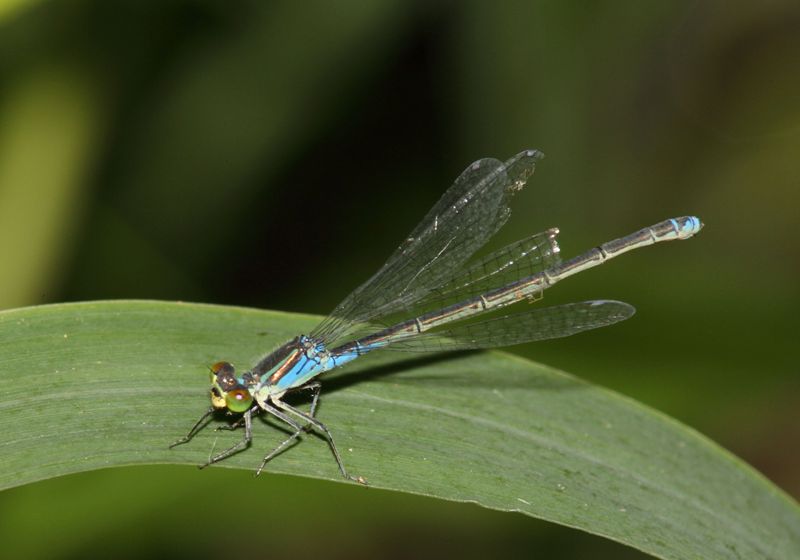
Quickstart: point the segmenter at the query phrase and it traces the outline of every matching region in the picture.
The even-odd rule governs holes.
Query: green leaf
[[[745,464],[689,428],[625,398],[541,365],[497,352],[411,358],[386,352],[366,357],[326,378],[318,417],[330,427],[351,473],[365,477],[372,486],[479,504],[494,509],[519,512],[601,535],[663,558],[800,558],[800,510],[792,500]],[[208,365],[223,358],[245,368],[289,337],[310,330],[317,318],[281,313],[181,303],[117,301],[36,307],[0,312],[0,489],[66,474],[119,465],[166,463],[196,465],[241,437],[241,432],[205,430],[189,443],[171,450],[167,446],[185,433],[208,405]],[[267,465],[270,471],[342,481],[325,441],[311,435]],[[264,454],[285,437],[273,425],[257,420],[253,447],[223,462],[222,466],[255,469]]]

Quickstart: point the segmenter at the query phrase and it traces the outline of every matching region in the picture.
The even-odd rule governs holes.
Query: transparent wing
[[[443,330],[409,336],[390,343],[385,349],[390,350],[418,352],[444,351],[501,347],[543,340],[565,337],[585,331],[606,326],[630,318],[635,312],[635,308],[627,303],[610,300],[595,300],[537,309],[456,326]]]
[[[359,327],[411,306],[436,288],[449,283],[465,262],[496,233],[508,219],[510,197],[524,186],[542,153],[528,149],[504,163],[494,159],[479,159],[465,170],[377,273],[353,292],[312,332],[311,336],[330,345],[341,341]]]
[[[518,241],[490,254],[471,265],[462,273],[443,285],[433,290],[414,305],[426,311],[439,308],[483,294],[517,280],[533,275],[558,264],[560,260],[557,240],[558,230],[554,228]]]
[[[378,320],[353,327],[350,334],[355,338],[360,338],[407,319],[485,294],[519,279],[533,275],[560,262],[557,238],[558,230],[554,228],[513,243],[480,259],[443,285],[433,289],[412,305],[401,309],[395,312],[382,315]]]

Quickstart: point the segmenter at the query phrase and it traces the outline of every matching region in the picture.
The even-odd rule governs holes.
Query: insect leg
[[[214,408],[209,408],[198,420],[193,426],[187,434],[187,435],[179,439],[173,443],[169,447],[170,449],[182,444],[189,442],[206,424],[205,422],[207,418],[213,414],[215,410]]]

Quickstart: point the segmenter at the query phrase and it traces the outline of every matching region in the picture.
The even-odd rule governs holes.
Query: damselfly
[[[238,374],[229,362],[218,362],[211,367],[211,407],[174,446],[187,442],[203,427],[208,416],[219,410],[241,415],[232,428],[244,427],[243,437],[236,444],[210,458],[205,466],[222,460],[248,447],[252,440],[252,418],[263,411],[290,426],[291,434],[263,459],[257,473],[301,435],[313,429],[326,438],[343,477],[363,483],[365,479],[348,475],[329,429],[315,417],[321,388],[318,376],[375,350],[434,351],[498,347],[567,336],[622,321],[635,314],[633,306],[619,301],[598,300],[547,307],[477,320],[469,320],[518,302],[539,300],[543,291],[564,278],[593,267],[630,250],[660,242],[692,237],[703,227],[696,216],[669,219],[594,248],[565,262],[560,260],[556,228],[530,236],[467,264],[468,260],[508,221],[510,198],[524,187],[542,153],[529,149],[504,162],[490,158],[478,160],[468,167],[397,249],[380,270],[348,296],[310,333],[290,340],[259,361],[250,371]],[[308,389],[312,397],[309,413],[283,401],[288,393]]]

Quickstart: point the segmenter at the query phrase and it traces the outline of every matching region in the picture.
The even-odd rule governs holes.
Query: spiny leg
[[[315,419],[316,409],[317,405],[321,391],[321,383],[317,380],[306,385],[301,389],[306,389],[311,390],[313,394],[312,399],[310,410],[310,416]]]
[[[256,476],[260,475],[267,463],[276,456],[280,454],[285,448],[299,437],[303,432],[308,431],[309,425],[303,426],[296,422],[290,417],[279,410],[271,406],[265,409],[265,410],[294,428],[295,430],[287,439],[280,444],[267,455],[265,457],[257,471]],[[310,412],[310,416],[314,417],[321,390],[321,383],[317,382],[313,382],[300,388],[299,390],[311,390],[313,393]]]
[[[190,430],[187,435],[179,439],[173,443],[169,447],[170,449],[182,444],[189,442],[205,425],[205,420],[216,411],[213,407],[212,407],[203,414]]]
[[[307,414],[312,418],[316,418],[316,410],[321,392],[322,384],[318,381],[312,381],[300,387],[288,390],[292,393],[308,390],[312,391],[312,400],[309,413]],[[313,425],[313,423],[309,423],[304,428],[305,431],[310,431],[310,429]]]
[[[264,458],[256,472],[256,476],[260,475],[268,462],[280,453],[301,434],[305,431],[305,427],[280,410],[267,403],[262,404],[265,411],[292,427],[295,431],[291,435],[268,454]]]
[[[252,440],[252,425],[251,416],[254,408],[252,408],[243,413],[243,418],[245,426],[245,432],[243,438],[233,446],[211,458],[205,463],[199,466],[201,469],[218,462],[244,449],[249,446]]]
[[[274,400],[274,405],[306,421],[322,433],[327,440],[333,453],[341,473],[346,478],[365,485],[366,481],[361,477],[354,477],[348,474],[344,466],[343,462],[329,430],[324,424],[311,415],[304,412],[280,400]]]
[[[224,425],[218,426],[213,429],[216,431],[234,431],[246,423],[243,416],[234,422],[228,425]],[[252,411],[253,415],[258,415],[261,409],[255,408]],[[229,412],[228,414],[233,414]]]

